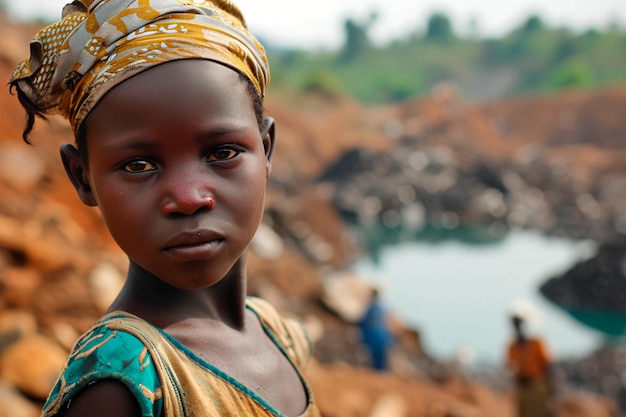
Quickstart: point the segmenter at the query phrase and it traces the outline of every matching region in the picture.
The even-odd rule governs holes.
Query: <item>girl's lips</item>
[[[199,260],[214,256],[215,252],[221,247],[225,239],[217,233],[213,231],[205,229],[183,232],[170,239],[164,246],[164,252],[172,256],[181,260]]]
[[[165,250],[167,250],[181,246],[192,246],[198,244],[202,244],[217,240],[223,240],[223,237],[218,233],[212,230],[206,229],[195,229],[197,230],[182,231],[177,234],[166,242],[163,246]]]
[[[215,256],[216,251],[221,247],[224,240],[222,238],[209,241],[194,243],[183,244],[166,248],[165,252],[173,257],[182,261],[189,261],[206,259]]]

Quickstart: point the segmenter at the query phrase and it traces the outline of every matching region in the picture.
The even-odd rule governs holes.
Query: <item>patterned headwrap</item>
[[[65,6],[61,20],[42,29],[30,43],[31,58],[22,62],[14,70],[10,83],[11,89],[15,89],[29,116],[25,137],[31,129],[35,115],[61,114],[69,120],[75,133],[91,110],[110,89],[132,76],[153,66],[170,61],[191,58],[209,59],[236,69],[251,81],[262,98],[269,82],[269,68],[264,48],[248,31],[240,10],[228,0],[77,0]]]

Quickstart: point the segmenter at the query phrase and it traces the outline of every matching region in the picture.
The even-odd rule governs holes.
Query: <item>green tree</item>
[[[593,71],[587,61],[580,57],[573,57],[564,62],[548,75],[547,84],[548,89],[577,88],[588,88],[594,84],[594,78]]]
[[[543,30],[545,26],[542,19],[536,15],[532,15],[525,21],[521,29],[522,35],[532,35]]]
[[[437,12],[431,15],[428,20],[425,36],[425,40],[431,42],[444,44],[449,43],[456,38],[455,37],[451,22],[447,15]]]
[[[346,92],[335,74],[328,69],[324,68],[311,73],[303,82],[301,89],[308,92],[317,93],[329,97],[336,97],[347,94]]]
[[[371,48],[371,44],[368,33],[373,23],[377,20],[378,14],[373,12],[365,22],[360,23],[350,18],[345,20],[344,24],[345,38],[345,43],[340,58],[341,61],[346,62],[352,61],[353,59],[366,53]]]

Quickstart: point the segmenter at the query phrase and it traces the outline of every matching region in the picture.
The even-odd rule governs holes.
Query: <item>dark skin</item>
[[[515,331],[516,339],[518,343],[522,343],[526,340],[526,336],[524,331],[523,324],[524,323],[522,319],[518,317],[514,316],[511,320],[513,326]]]
[[[284,414],[295,417],[304,411],[307,400],[302,382],[291,364],[267,336],[255,315],[245,308],[246,286],[246,249],[261,219],[274,142],[273,120],[266,119],[263,128],[259,128],[252,101],[245,81],[232,69],[207,60],[183,60],[160,65],[133,77],[114,88],[100,101],[85,121],[88,158],[71,145],[63,145],[61,153],[66,170],[82,201],[87,205],[98,206],[113,237],[129,257],[130,264],[125,286],[109,309],[130,312],[163,329],[196,354],[253,390]],[[89,386],[72,399],[62,416],[98,416],[138,417],[140,412],[137,402],[124,384],[106,379]]]

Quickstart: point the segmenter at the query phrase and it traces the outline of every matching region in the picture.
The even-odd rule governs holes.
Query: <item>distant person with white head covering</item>
[[[526,326],[537,318],[537,311],[530,304],[518,302],[513,306],[510,317],[511,323],[515,333],[514,339],[509,344],[506,357],[507,366],[513,374],[515,386],[515,396],[517,417],[554,417],[553,404],[554,382],[552,372],[552,358],[544,341],[537,337],[531,337],[527,332]]]

